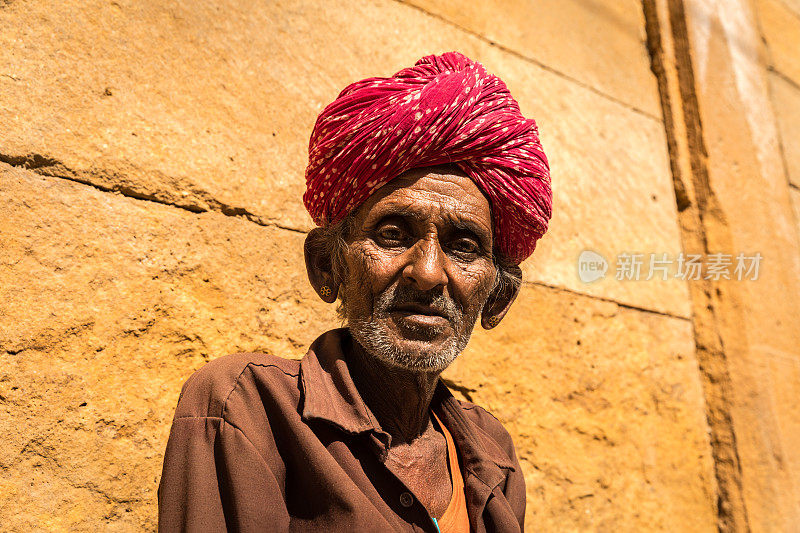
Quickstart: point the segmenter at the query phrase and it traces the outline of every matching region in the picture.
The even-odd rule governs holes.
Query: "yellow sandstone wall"
[[[552,167],[555,212],[550,232],[524,267],[526,282],[516,306],[496,331],[480,332],[445,376],[460,393],[492,411],[513,433],[527,481],[529,530],[789,531],[800,522],[800,414],[794,400],[800,392],[798,305],[800,176],[800,5],[790,0],[735,1],[573,0],[450,2],[445,0],[256,2],[252,1],[0,0],[0,432],[0,531],[150,531],[156,528],[156,489],[172,414],[182,382],[208,360],[236,351],[267,351],[296,359],[320,332],[337,325],[332,309],[315,298],[305,278],[300,244],[311,224],[301,202],[308,135],[318,112],[348,83],[367,76],[390,74],[428,54],[459,49],[505,79],[526,115],[536,118]],[[764,253],[760,282],[616,281],[613,262],[619,253],[705,251]],[[590,248],[611,263],[605,279],[587,285],[578,279],[577,256]],[[742,12],[734,21],[722,18],[730,9]],[[731,40],[732,28],[750,40]]]
[[[659,81],[676,189],[684,199],[679,214],[685,251],[695,253],[761,253],[765,259],[757,281],[707,280],[691,282],[696,351],[703,382],[719,498],[718,517],[720,529],[742,531],[797,531],[800,520],[800,415],[796,400],[800,386],[800,252],[797,217],[792,207],[792,147],[798,140],[791,127],[792,105],[777,83],[788,77],[800,39],[797,2],[729,0],[713,2],[656,0],[647,2],[649,43]]]

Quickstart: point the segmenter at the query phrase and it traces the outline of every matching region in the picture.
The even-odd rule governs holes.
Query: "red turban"
[[[307,189],[302,199],[316,225],[326,225],[338,222],[363,203],[374,191],[410,169],[449,163],[454,163],[471,178],[488,198],[492,206],[495,247],[506,258],[519,263],[532,253],[539,238],[546,232],[551,213],[551,190],[548,163],[539,140],[535,121],[523,118],[517,103],[502,80],[486,71],[484,66],[454,51],[437,56],[425,56],[413,67],[403,69],[390,78],[370,78],[351,84],[318,117],[309,142],[309,163],[305,173]]]

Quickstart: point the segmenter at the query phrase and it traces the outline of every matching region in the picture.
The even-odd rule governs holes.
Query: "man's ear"
[[[505,268],[512,276],[518,279],[520,283],[513,283],[503,280],[492,290],[482,311],[481,316],[481,324],[484,329],[491,329],[497,326],[506,314],[519,293],[521,287],[522,273],[518,265]]]
[[[328,303],[334,303],[337,299],[339,284],[334,275],[331,251],[326,245],[322,229],[315,228],[310,231],[305,240],[304,249],[305,262],[308,278],[312,286],[322,300]]]

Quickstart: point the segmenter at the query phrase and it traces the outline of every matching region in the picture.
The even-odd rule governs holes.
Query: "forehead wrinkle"
[[[430,221],[435,223],[437,219],[446,221],[448,225],[467,230],[483,237],[491,243],[493,239],[493,228],[492,205],[486,196],[468,176],[457,173],[441,173],[427,169],[415,169],[397,178],[380,189],[357,210],[356,219],[361,221],[358,225],[365,228],[378,222],[381,218],[392,215],[401,216],[424,223]],[[483,215],[488,211],[488,217]]]

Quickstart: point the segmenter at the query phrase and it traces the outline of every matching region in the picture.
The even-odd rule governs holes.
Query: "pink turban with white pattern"
[[[517,102],[510,94],[504,82],[476,62],[457,52],[450,52],[437,56],[425,56],[413,67],[403,69],[390,78],[369,78],[349,85],[318,117],[309,142],[309,163],[305,173],[307,188],[303,200],[314,222],[321,226],[339,222],[382,186],[410,169],[452,163],[468,175],[488,198],[492,207],[495,247],[506,259],[519,263],[533,253],[537,240],[546,232],[551,213],[552,197],[548,163],[540,142],[535,121],[522,116]]]

